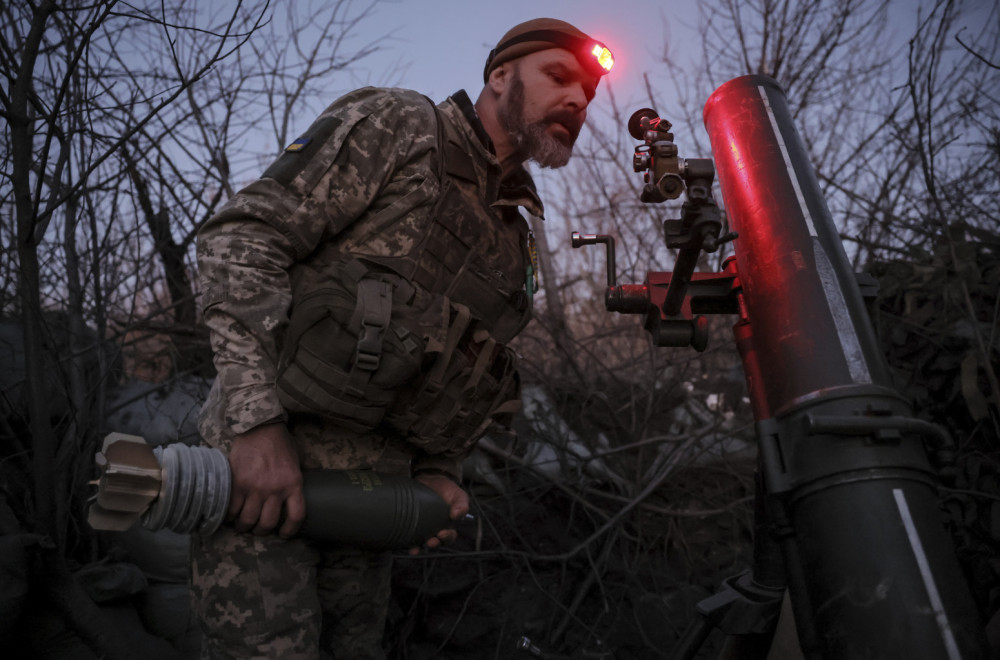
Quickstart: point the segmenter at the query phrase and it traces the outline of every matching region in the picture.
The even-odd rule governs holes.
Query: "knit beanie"
[[[538,51],[553,48],[563,48],[572,52],[586,69],[599,76],[605,74],[610,70],[613,59],[606,47],[567,22],[551,18],[538,18],[520,24],[510,29],[500,40],[487,59],[484,71],[484,83],[488,81],[490,73],[499,66],[504,63]]]

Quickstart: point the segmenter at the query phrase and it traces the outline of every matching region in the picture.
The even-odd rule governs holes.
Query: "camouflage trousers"
[[[209,538],[195,538],[192,547],[192,605],[202,625],[202,659],[262,660],[385,659],[381,644],[389,602],[392,555],[347,548],[322,549],[303,539],[283,540],[275,536],[257,537],[225,526]]]

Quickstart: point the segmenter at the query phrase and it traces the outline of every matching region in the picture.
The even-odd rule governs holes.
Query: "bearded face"
[[[518,153],[546,168],[557,168],[566,165],[572,153],[572,147],[582,127],[582,119],[579,113],[563,108],[552,109],[537,121],[527,122],[524,115],[525,101],[525,86],[522,79],[519,66],[515,66],[511,74],[508,92],[498,109],[497,117],[500,124],[509,136],[512,145]],[[552,135],[547,129],[553,124],[559,124],[565,128],[565,132],[558,133],[563,139]]]

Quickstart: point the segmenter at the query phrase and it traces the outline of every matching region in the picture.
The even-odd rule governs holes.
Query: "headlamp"
[[[591,52],[599,65],[604,71],[605,73],[610,72],[614,64],[614,59],[610,50],[603,44],[595,42]]]

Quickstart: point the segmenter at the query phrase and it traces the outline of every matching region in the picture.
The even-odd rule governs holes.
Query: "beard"
[[[526,158],[534,161],[544,168],[558,168],[567,164],[572,153],[573,146],[581,128],[579,116],[570,110],[554,110],[537,122],[527,123],[524,118],[525,87],[520,75],[519,69],[515,68],[512,74],[509,91],[505,101],[498,108],[497,115],[500,125],[507,133],[515,150]],[[551,123],[558,123],[565,127],[569,133],[569,144],[565,144],[548,133],[546,129]]]

